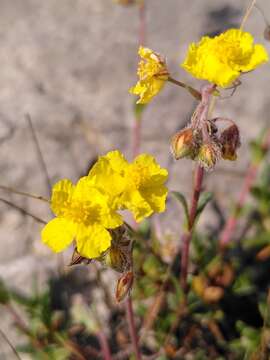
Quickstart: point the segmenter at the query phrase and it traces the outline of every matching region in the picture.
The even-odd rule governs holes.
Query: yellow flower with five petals
[[[81,256],[88,258],[97,258],[103,254],[111,245],[111,235],[107,229],[112,229],[120,226],[123,222],[121,216],[114,211],[108,204],[108,197],[97,189],[90,185],[87,177],[82,177],[75,187],[70,180],[64,179],[55,184],[52,191],[51,204],[51,208],[57,217],[50,221],[43,229],[41,234],[43,242],[49,246],[55,252],[59,252],[67,248],[75,239],[77,248]]]
[[[169,77],[169,73],[165,62],[160,55],[154,52],[151,49],[140,46],[138,53],[142,59],[139,63],[137,72],[139,79],[136,85],[129,90],[131,94],[139,95],[140,97],[136,104],[144,104],[149,103],[151,99],[161,91],[165,83]]]
[[[226,87],[232,84],[243,73],[253,70],[262,64],[268,61],[268,55],[266,50],[262,44],[254,44],[254,40],[251,34],[240,29],[230,29],[225,32],[212,38],[204,35],[198,44],[192,43],[189,47],[188,53],[184,61],[181,65],[184,69],[196,78],[208,81],[222,87]]]

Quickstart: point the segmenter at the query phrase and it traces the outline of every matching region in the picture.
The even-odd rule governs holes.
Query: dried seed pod
[[[200,148],[197,157],[197,159],[202,167],[204,167],[206,170],[210,170],[214,167],[221,156],[221,148],[219,143],[215,141],[210,141],[208,142],[203,144]]]
[[[130,238],[129,234],[124,225],[110,231],[112,238],[111,247],[97,260],[118,272],[123,273],[130,269],[132,264],[132,246],[133,242]]]
[[[134,279],[133,272],[131,271],[129,271],[125,273],[118,279],[116,289],[115,295],[117,302],[121,302],[128,294],[131,291],[133,283],[133,277]]]
[[[231,125],[221,132],[219,140],[221,144],[222,148],[222,158],[224,159],[233,161],[237,159],[237,155],[236,151],[240,146],[241,145],[240,141],[240,137],[239,130],[236,124]]]
[[[196,137],[195,137],[193,129],[190,127],[186,127],[188,128],[183,129],[177,133],[172,137],[171,144],[171,151],[173,155],[176,160],[186,157],[192,158],[193,159],[196,155],[198,150],[198,146],[196,142]]]

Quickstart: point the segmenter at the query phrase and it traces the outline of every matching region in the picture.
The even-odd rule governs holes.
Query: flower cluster
[[[251,34],[240,29],[230,29],[223,33],[212,38],[205,36],[196,44],[194,43],[190,44],[187,56],[181,66],[196,78],[206,80],[221,87],[226,87],[232,84],[243,73],[253,70],[263,63],[268,62],[268,55],[263,45],[259,44],[254,44],[254,40]]]
[[[269,60],[267,52],[263,45],[259,44],[254,44],[254,40],[251,34],[240,29],[230,29],[225,32],[217,36],[212,38],[205,36],[197,43],[190,44],[187,56],[181,66],[188,72],[196,78],[206,80],[211,83],[224,88],[234,83],[242,73],[250,72]],[[139,54],[142,59],[139,63],[138,68],[138,72],[139,80],[135,86],[130,89],[130,93],[141,96],[137,103],[145,104],[151,101],[151,99],[161,91],[166,81],[169,81],[183,87],[198,99],[198,92],[190,86],[175,80],[171,78],[165,62],[161,56],[148,48],[140,47]]]
[[[240,137],[239,130],[236,124],[230,119],[217,118],[215,119],[207,120],[202,124],[198,124],[193,120],[191,124],[174,135],[171,141],[171,150],[176,160],[183,158],[189,158],[199,162],[201,166],[208,170],[212,169],[220,158],[233,161],[237,159],[237,150],[240,146]],[[227,127],[221,129],[216,125],[220,122],[230,123]]]
[[[167,189],[164,185],[168,175],[167,170],[161,168],[152,156],[144,154],[138,156],[133,163],[129,163],[119,151],[112,151],[98,160],[87,176],[81,178],[76,185],[66,179],[60,181],[54,185],[51,198],[51,208],[56,217],[45,226],[42,232],[42,239],[54,252],[59,252],[65,249],[75,239],[78,253],[83,257],[90,259],[100,257],[111,246],[112,238],[112,229],[116,229],[123,224],[123,218],[117,211],[127,209],[133,213],[136,221],[140,221],[154,212],[161,212],[165,210],[165,202],[167,194]]]
[[[160,55],[152,51],[150,48],[140,47],[138,53],[142,59],[139,63],[137,72],[139,80],[135,86],[130,89],[130,93],[141,96],[140,97],[136,104],[144,104],[148,103],[151,99],[161,91],[165,83],[169,77],[169,73],[165,62]]]

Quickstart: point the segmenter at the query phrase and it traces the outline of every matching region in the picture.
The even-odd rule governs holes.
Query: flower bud
[[[207,170],[209,170],[213,168],[220,157],[221,153],[220,147],[218,143],[217,143],[213,141],[203,144],[200,148],[197,157],[197,159],[201,165],[203,167]]]
[[[241,144],[240,141],[240,136],[238,127],[234,124],[233,124],[221,132],[220,139],[219,139],[222,146],[222,158],[224,159],[233,161],[237,159],[237,156],[236,152],[238,148],[239,148]]]
[[[194,276],[192,280],[192,288],[196,294],[200,297],[202,297],[205,290],[207,286],[207,282],[206,278],[202,275],[196,275],[198,276]]]
[[[219,301],[224,295],[224,289],[220,287],[216,286],[210,286],[206,288],[203,295],[203,299],[208,303],[215,303]]]
[[[188,127],[187,127],[174,135],[171,141],[171,150],[173,155],[176,160],[186,157],[194,158],[196,154],[197,148],[192,128]]]
[[[115,295],[117,302],[121,302],[127,295],[131,289],[133,284],[133,272],[131,271],[129,271],[125,273],[118,279],[116,289]]]

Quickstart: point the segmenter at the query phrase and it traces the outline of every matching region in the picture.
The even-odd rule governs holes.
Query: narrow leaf
[[[200,197],[196,214],[196,219],[197,221],[199,217],[203,211],[205,207],[208,203],[208,202],[212,200],[213,196],[213,193],[209,192],[203,192]]]
[[[171,191],[171,193],[176,200],[178,200],[183,207],[185,216],[186,223],[188,224],[189,214],[188,205],[185,196],[181,193],[177,191]]]

